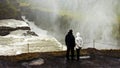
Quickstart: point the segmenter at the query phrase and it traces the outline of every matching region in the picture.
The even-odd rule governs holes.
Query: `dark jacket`
[[[75,47],[75,38],[72,33],[73,32],[68,32],[68,33],[65,38],[65,42],[68,48],[69,47]]]

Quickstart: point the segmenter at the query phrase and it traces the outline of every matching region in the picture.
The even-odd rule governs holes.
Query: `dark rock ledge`
[[[9,34],[10,34],[11,31],[20,30],[30,30],[30,27],[16,27],[16,28],[4,26],[0,26],[0,36],[5,36]]]

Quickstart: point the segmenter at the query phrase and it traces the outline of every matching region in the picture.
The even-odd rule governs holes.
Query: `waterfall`
[[[36,20],[35,24],[40,28],[45,29],[48,33],[49,34],[55,37],[59,40],[62,41],[60,40],[64,41],[65,34],[66,34],[69,29],[73,29],[75,35],[76,32],[80,32],[84,40],[84,42],[90,42],[94,40],[99,41],[104,43],[106,42],[110,42],[116,44],[116,41],[113,36],[113,25],[116,23],[118,23],[116,13],[116,8],[120,6],[115,6],[119,4],[119,0],[86,0],[54,0],[48,1],[50,0],[33,0],[35,1],[30,0],[29,3],[35,3],[38,5],[33,5],[34,7],[38,7],[38,8],[40,12],[35,14],[36,18]],[[99,46],[102,47],[104,47],[104,45]],[[105,48],[107,48],[106,46]]]
[[[30,27],[31,31],[33,31],[39,36],[46,36],[47,35],[47,31],[41,29],[34,24],[34,22],[28,21],[25,16],[22,16],[22,18]]]

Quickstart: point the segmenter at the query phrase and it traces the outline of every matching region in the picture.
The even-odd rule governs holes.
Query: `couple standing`
[[[69,55],[70,57],[70,51],[71,53],[71,59],[74,60],[74,48],[76,50],[77,58],[77,60],[79,60],[80,52],[81,48],[83,44],[83,41],[81,37],[80,38],[80,34],[81,33],[77,32],[76,37],[74,37],[73,32],[74,31],[70,30],[69,31],[65,38],[65,42],[67,47],[66,57],[68,61],[70,59]]]

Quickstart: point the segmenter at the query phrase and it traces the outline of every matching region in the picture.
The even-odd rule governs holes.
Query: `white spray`
[[[41,12],[42,11],[48,13],[53,13],[56,15],[51,15],[49,19],[46,19],[46,16],[44,16],[45,21],[46,20],[50,20],[49,22],[43,22],[45,23],[45,24],[41,25],[40,26],[40,27],[44,25],[47,28],[45,29],[49,31],[50,28],[55,29],[51,31],[57,36],[60,36],[60,38],[64,38],[65,33],[56,33],[59,31],[66,28],[61,28],[60,25],[63,25],[63,27],[65,23],[63,24],[64,23],[58,21],[58,17],[66,15],[65,16],[69,18],[70,18],[69,25],[66,25],[67,29],[69,30],[71,27],[74,31],[75,34],[78,30],[80,32],[85,42],[87,41],[96,40],[101,40],[103,42],[111,42],[111,41],[115,43],[112,34],[113,24],[117,22],[117,20],[115,10],[118,0],[115,1],[115,0],[84,0],[52,0],[51,2],[48,0],[40,0],[42,1],[37,0],[35,1],[39,1],[40,5],[38,6]],[[104,45],[99,46],[102,48],[104,48]],[[46,26],[45,25],[47,23],[47,24],[51,24],[51,26],[46,25]],[[108,47],[112,48],[115,46],[110,47],[110,46]],[[57,35],[59,34],[64,34],[62,35]],[[42,18],[44,17],[42,16],[41,16]],[[43,21],[42,19],[41,23]],[[59,22],[59,24],[57,23]],[[37,22],[36,24],[38,24]],[[66,30],[65,32],[67,32]],[[98,46],[97,48],[99,48]],[[107,48],[106,46],[105,48]]]

